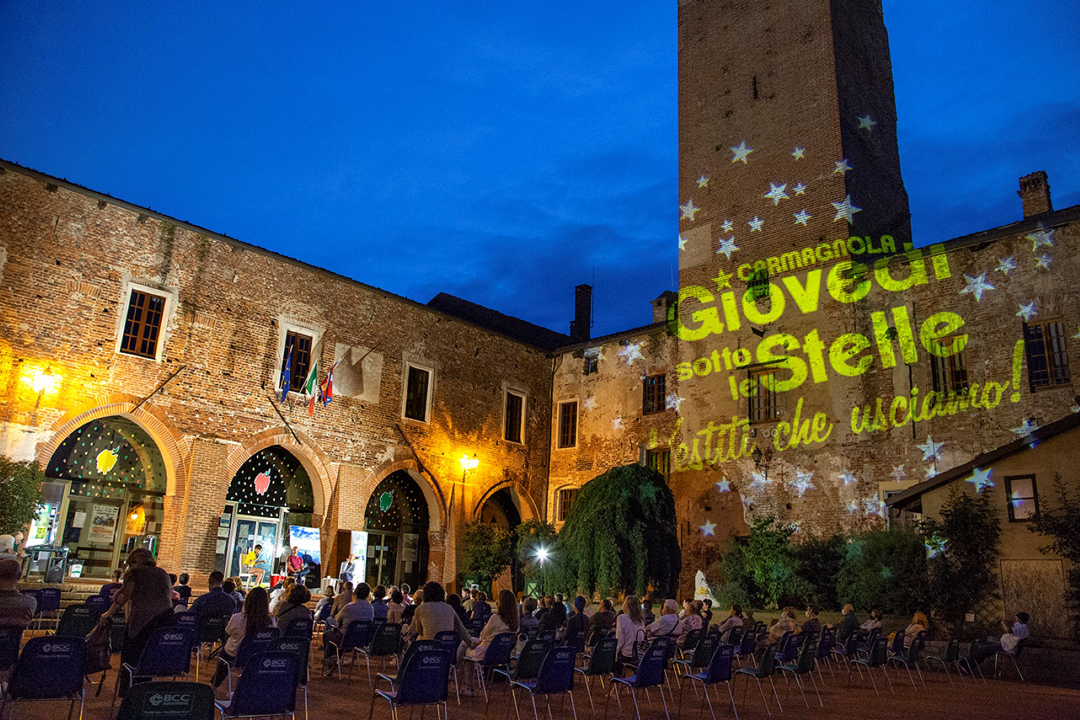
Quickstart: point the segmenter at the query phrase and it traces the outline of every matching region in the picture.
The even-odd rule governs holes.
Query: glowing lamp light
[[[539,547],[536,552],[536,556],[541,565],[548,559],[550,553],[548,549],[544,547]]]
[[[465,453],[459,460],[460,463],[464,472],[467,472],[478,467],[479,461],[475,456],[471,458]]]
[[[139,516],[137,512],[132,512],[129,517],[130,520],[134,521],[138,520]]]
[[[51,392],[55,389],[58,382],[58,377],[52,371],[50,367],[32,378],[30,383],[33,390],[37,393]]]

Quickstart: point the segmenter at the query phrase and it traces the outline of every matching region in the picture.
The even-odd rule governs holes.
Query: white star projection
[[[977,277],[974,277],[964,274],[967,285],[960,290],[960,294],[973,294],[977,302],[980,302],[984,292],[996,289],[986,279],[986,272],[984,272]]]
[[[1046,270],[1049,270],[1052,259],[1047,253],[1043,253],[1036,261],[1036,267]]]
[[[596,402],[595,397],[589,395],[583,402],[583,408],[588,411],[594,410],[596,406]]]
[[[840,474],[839,478],[843,483],[845,487],[856,484],[857,480],[856,476],[851,472],[847,470]]]
[[[890,476],[896,481],[899,482],[906,478],[907,476],[904,463],[898,466],[894,466]]]
[[[805,155],[805,148],[801,147],[796,147],[791,154],[796,161],[804,159]]]
[[[795,224],[800,224],[806,226],[809,219],[813,216],[804,208],[798,213],[794,213],[795,220]]]
[[[727,239],[719,238],[719,248],[716,252],[716,254],[725,254],[726,259],[730,260],[731,254],[740,249],[735,243],[735,237],[733,236]]]
[[[623,430],[623,421],[620,416],[616,416],[616,417],[612,419],[612,428],[615,430]]]
[[[847,511],[851,513],[855,513],[859,511],[860,505],[858,501],[852,501],[848,502],[846,506]]]
[[[717,524],[711,523],[707,518],[706,521],[703,525],[699,526],[699,530],[700,530],[703,537],[708,536],[714,536],[714,530]]]
[[[1055,231],[1052,229],[1045,229],[1041,224],[1038,230],[1025,236],[1026,239],[1031,240],[1033,244],[1032,251],[1035,252],[1042,246],[1054,247],[1054,239]]]
[[[737,146],[729,147],[733,154],[731,161],[733,163],[741,161],[744,164],[748,164],[748,157],[754,150],[747,146],[745,139]]]
[[[868,133],[872,133],[873,127],[878,123],[873,120],[871,116],[868,114],[858,118],[859,125],[857,129],[864,129],[868,131]]]
[[[867,498],[864,503],[865,511],[868,515],[876,515],[880,517],[885,517],[886,505],[880,498]]]
[[[1025,418],[1022,424],[1018,427],[1010,429],[1012,430],[1010,431],[1019,437],[1026,437],[1032,433],[1040,427],[1038,424],[1032,422],[1031,418]]]
[[[796,470],[796,479],[791,483],[793,488],[797,491],[800,498],[808,491],[816,488],[811,481],[814,474],[814,471],[806,472]]]
[[[853,224],[853,214],[861,212],[861,208],[857,207],[852,204],[850,195],[847,195],[842,203],[834,202],[831,203],[836,211],[836,215],[834,218],[834,222],[845,218],[849,224]]]
[[[732,221],[728,220],[724,220],[721,225],[722,232],[726,233],[731,232],[733,225]]]
[[[696,214],[701,208],[694,205],[692,199],[685,204],[680,206],[681,215],[680,220],[689,219],[692,223]]]
[[[767,478],[764,473],[758,472],[752,472],[751,474],[752,480],[747,489],[753,490],[764,491],[768,483],[771,482]]]
[[[707,187],[710,178],[705,175],[701,175],[697,180],[697,184],[698,188],[703,188]]]
[[[846,176],[846,172],[853,171],[853,169],[850,165],[849,161],[845,158],[840,161],[834,161],[835,168],[834,169],[834,174],[840,174]]]
[[[929,479],[937,474],[936,466],[932,465],[925,468],[925,478]]]
[[[679,235],[678,240],[679,250],[683,252],[686,248],[687,239]]]
[[[666,409],[673,410],[678,412],[684,399],[673,393],[669,393],[666,398]]]
[[[977,492],[981,492],[995,485],[990,479],[991,470],[982,470],[975,468],[971,477],[967,478],[964,482],[970,482],[974,484]]]
[[[643,356],[641,353],[641,348],[644,342],[640,342],[636,343],[632,342],[628,342],[627,345],[617,352],[619,355],[624,357],[628,366],[631,365],[634,360],[643,360]]]
[[[800,195],[804,195],[807,187],[804,183],[797,183],[793,188],[796,196]]]
[[[752,232],[761,232],[764,221],[760,219],[755,215],[753,219],[748,222]]]
[[[935,443],[929,434],[925,443],[917,446],[923,453],[923,462],[932,459],[936,460],[941,459],[941,450],[945,442]]]
[[[786,191],[787,184],[778,184],[770,182],[770,191],[766,193],[762,196],[764,197],[772,199],[774,203],[774,207],[779,205],[779,202],[784,199],[790,199]]]
[[[1035,307],[1035,300],[1026,304],[1020,304],[1019,309],[1015,316],[1023,318],[1025,322],[1030,322],[1031,318],[1038,315],[1037,309]]]
[[[715,483],[717,488],[718,492],[723,493],[731,492],[730,481],[724,478],[719,481]]]
[[[1016,269],[1017,265],[1013,256],[1008,256],[1010,257],[1000,259],[996,271],[1001,272],[1007,276],[1012,270]]]

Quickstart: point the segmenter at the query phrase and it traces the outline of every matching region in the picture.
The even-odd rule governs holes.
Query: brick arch
[[[472,518],[474,522],[479,519],[481,510],[486,502],[492,498],[494,494],[504,489],[512,490],[521,502],[521,516],[522,521],[543,519],[537,508],[533,499],[520,482],[513,480],[505,480],[495,484],[485,491],[472,511]]]
[[[441,533],[447,530],[448,517],[445,498],[437,483],[426,472],[422,472],[415,458],[410,457],[398,460],[387,460],[368,470],[365,478],[361,483],[359,496],[362,500],[362,508],[366,509],[368,500],[379,483],[388,476],[400,470],[406,470],[416,481],[428,503],[429,517],[429,533]]]
[[[222,469],[223,486],[227,489],[240,468],[250,457],[264,449],[277,445],[284,448],[300,461],[311,481],[313,496],[313,515],[325,518],[329,501],[333,491],[333,483],[330,478],[329,469],[330,462],[328,456],[306,435],[298,431],[295,435],[301,439],[300,443],[286,427],[274,427],[258,433],[245,441],[231,451]]]
[[[139,404],[142,398],[124,393],[115,393],[100,398],[101,405],[80,411],[69,411],[50,427],[51,438],[37,446],[36,457],[39,467],[45,468],[61,443],[78,428],[91,421],[114,416],[121,416],[134,422],[151,437],[162,457],[166,472],[166,496],[173,496],[184,492],[188,475],[189,449],[182,434],[163,411],[149,403]]]

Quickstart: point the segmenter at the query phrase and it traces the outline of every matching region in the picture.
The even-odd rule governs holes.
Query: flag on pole
[[[323,397],[324,406],[329,405],[333,398],[333,381],[332,377],[334,368],[337,363],[334,363],[331,367],[328,373],[322,395]]]
[[[302,388],[302,392],[308,395],[308,411],[309,417],[314,415],[315,400],[318,394],[318,361],[316,360],[313,364]]]
[[[284,403],[290,390],[291,380],[291,373],[292,345],[290,344],[287,349],[286,358],[283,368],[281,383],[281,391],[280,402]]]

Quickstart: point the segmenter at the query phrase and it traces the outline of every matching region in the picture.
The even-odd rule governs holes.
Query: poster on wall
[[[106,505],[98,504],[93,507],[89,530],[89,541],[94,542],[112,543],[114,536],[119,514],[119,507],[112,505]]]
[[[354,556],[352,575],[355,578],[363,579],[366,575],[366,557],[368,542],[368,533],[365,531],[351,531],[350,554]]]
[[[403,542],[402,557],[403,562],[416,562],[418,558],[418,551],[419,535],[412,533],[402,533]]]
[[[321,565],[320,536],[320,532],[318,528],[290,525],[289,529],[291,546],[297,547],[300,556],[310,555],[311,559],[314,564]]]

